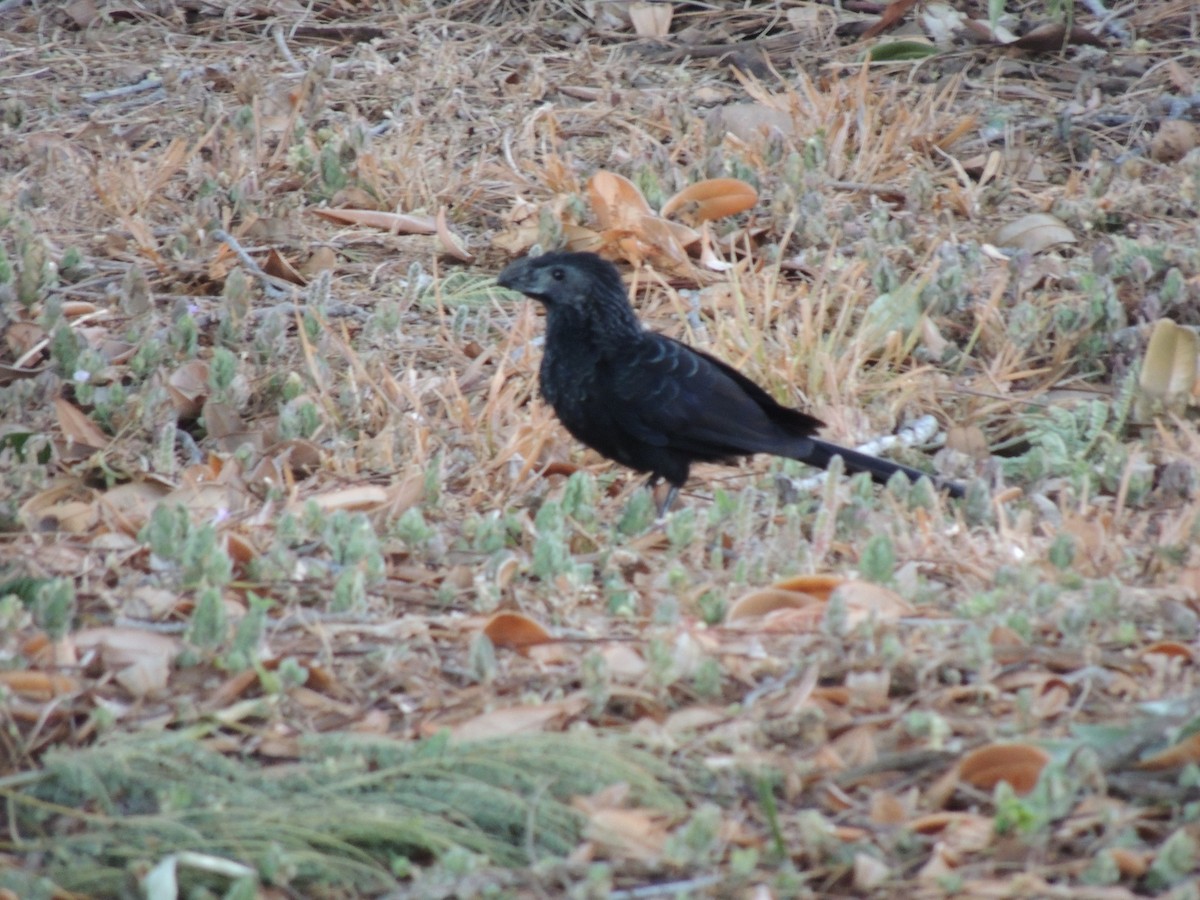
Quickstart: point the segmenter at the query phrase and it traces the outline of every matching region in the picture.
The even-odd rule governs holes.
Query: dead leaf
[[[0,363],[0,387],[6,386],[17,380],[33,378],[48,370],[51,366],[47,365],[37,369],[30,369],[23,366],[12,366]]]
[[[860,580],[845,581],[833,594],[845,604],[847,625],[854,627],[863,621],[886,622],[913,615],[915,611],[914,607],[893,591],[880,585]]]
[[[290,439],[270,446],[264,452],[264,457],[269,457],[280,472],[286,470],[294,479],[304,478],[318,471],[324,458],[321,448],[314,442],[302,439]]]
[[[0,671],[0,685],[15,694],[24,698],[37,701],[47,701],[61,695],[73,693],[81,689],[81,684],[74,679],[68,676],[38,671],[20,670]]]
[[[267,274],[296,285],[302,286],[307,284],[307,281],[276,248],[271,248],[262,264],[262,268]]]
[[[869,765],[878,759],[878,729],[873,725],[858,725],[850,728],[832,740],[832,746],[847,766],[856,767]],[[854,805],[851,800],[849,808]]]
[[[731,103],[718,108],[708,115],[708,125],[713,131],[732,135],[742,142],[752,145],[761,143],[767,138],[774,136],[789,138],[795,137],[796,129],[792,114],[758,102]]]
[[[716,178],[697,182],[682,190],[666,201],[661,211],[663,217],[675,216],[691,224],[714,220],[739,213],[753,207],[757,203],[758,193],[753,186],[741,180],[732,178]]]
[[[764,617],[769,613],[786,609],[797,610],[812,606],[824,606],[824,601],[817,597],[796,591],[785,590],[775,587],[769,587],[750,592],[739,599],[729,608],[725,619],[726,623]]]
[[[520,705],[487,712],[450,726],[451,737],[456,740],[481,740],[546,731],[553,725],[562,725],[585,710],[590,701],[581,693],[574,693],[560,700],[530,705]],[[435,731],[443,725],[428,724]]]
[[[464,241],[449,228],[446,218],[446,210],[444,206],[439,208],[436,220],[437,235],[440,247],[448,255],[462,262],[472,262],[475,258],[466,248]]]
[[[916,4],[916,0],[893,0],[884,10],[877,22],[864,31],[861,37],[865,39],[869,39],[898,26],[904,17]]]
[[[65,5],[64,10],[79,30],[86,30],[101,17],[94,0],[73,0]]]
[[[209,440],[215,441],[225,452],[231,453],[236,451],[244,444],[249,443],[257,450],[261,450],[265,439],[263,432],[257,429],[249,430],[233,402],[218,400],[210,395],[203,403],[201,414]]]
[[[298,509],[308,502],[315,502],[320,510],[329,511],[343,510],[352,511],[368,511],[388,502],[388,492],[384,487],[373,485],[362,485],[354,487],[327,491],[295,501]]]
[[[1156,162],[1171,163],[1179,161],[1200,143],[1200,131],[1194,123],[1181,119],[1168,119],[1162,123],[1150,141],[1150,155]]]
[[[941,883],[953,876],[954,872],[960,861],[957,854],[940,842],[934,845],[929,859],[919,869],[916,874],[917,882],[931,886]]]
[[[82,410],[63,397],[55,397],[54,402],[55,409],[60,427],[69,447],[78,448],[83,451],[85,456],[106,448],[109,443],[109,439],[95,422],[90,419]]]
[[[115,673],[115,679],[135,698],[163,692],[166,688],[171,666],[182,645],[177,639],[154,632],[128,627],[102,627],[80,631],[73,636],[73,643],[81,649],[97,651],[102,665]]]
[[[847,582],[844,577],[828,574],[813,574],[796,576],[771,585],[772,588],[787,591],[793,591],[810,595],[823,600],[828,600],[834,590]]]
[[[35,322],[23,321],[16,321],[8,324],[4,332],[4,343],[14,360],[18,369],[25,371],[24,367],[48,345],[48,339],[45,330]]]
[[[1147,872],[1155,854],[1149,850],[1138,851],[1121,847],[1111,847],[1104,851],[1115,864],[1123,877],[1131,880],[1140,878]]]
[[[628,8],[628,14],[637,36],[645,38],[663,38],[669,34],[671,21],[673,16],[673,4],[662,2],[631,2]]]
[[[702,234],[700,259],[704,268],[711,271],[723,272],[732,269],[734,264],[720,258],[709,239],[708,231],[706,228]]]
[[[845,685],[850,694],[850,703],[857,710],[868,710],[882,711],[888,709],[891,683],[890,672],[885,668],[863,671],[856,671],[848,673],[845,680]]]
[[[1045,23],[1034,28],[1016,40],[1003,45],[1004,46],[1031,52],[1048,53],[1057,52],[1069,45],[1088,45],[1102,47],[1107,46],[1103,40],[1080,26],[1071,27],[1069,32],[1065,23]]]
[[[1182,659],[1187,663],[1195,663],[1195,653],[1189,645],[1176,641],[1160,641],[1146,647],[1139,653],[1142,657],[1157,654],[1169,657]]]
[[[1040,748],[1029,744],[992,744],[977,749],[965,755],[957,765],[958,778],[980,790],[990,791],[1001,781],[1007,782],[1017,794],[1027,794],[1033,789],[1043,769],[1050,761],[1050,755]]]
[[[604,241],[601,235],[593,229],[581,225],[569,224],[564,226],[563,233],[567,249],[573,252],[597,252],[604,247]]]
[[[182,419],[194,419],[199,417],[209,390],[208,386],[209,368],[207,363],[198,359],[193,359],[176,368],[168,377],[166,385],[176,412]]]
[[[863,852],[859,852],[854,855],[852,870],[854,888],[858,891],[865,892],[870,892],[881,885],[892,877],[891,869],[886,863],[872,855]]]
[[[157,504],[171,491],[170,487],[163,482],[149,478],[145,478],[119,485],[98,495],[97,506],[110,530],[133,536],[145,525]]]
[[[1159,752],[1138,761],[1134,767],[1139,770],[1146,771],[1161,771],[1179,768],[1191,764],[1200,764],[1200,732],[1192,734],[1175,744]]]
[[[640,246],[625,255],[635,261],[641,257],[650,257],[658,264],[670,271],[685,273],[692,267],[685,248],[699,240],[699,234],[684,225],[653,216],[645,216],[640,220],[638,229],[633,239]]]
[[[668,837],[667,826],[669,820],[663,814],[643,809],[601,809],[590,814],[585,830],[585,837],[600,846],[606,855],[621,859],[633,859],[649,863],[659,859]]]
[[[72,477],[64,476],[54,480],[51,484],[24,502],[18,510],[19,519],[30,531],[43,531],[60,530],[78,534],[89,532],[99,518],[94,505],[94,491]]]
[[[637,232],[644,216],[655,217],[653,212],[639,189],[628,179],[618,174],[604,170],[598,170],[588,182],[587,191],[590,204],[601,230],[619,230]]]
[[[952,425],[946,428],[946,444],[948,448],[967,455],[974,459],[987,460],[991,454],[986,436],[981,427],[977,425]]]
[[[300,266],[299,271],[303,276],[309,277],[325,271],[332,271],[337,265],[337,255],[333,248],[328,246],[318,246],[304,263]]]
[[[335,223],[370,227],[393,234],[407,234],[430,235],[438,233],[436,219],[426,216],[417,216],[366,209],[311,209],[312,213]]]
[[[994,822],[992,818],[973,813],[946,811],[924,815],[910,821],[907,826],[913,833],[928,836],[937,836],[942,844],[955,852],[972,853],[979,852],[988,848],[994,840]]]
[[[878,790],[871,793],[869,801],[869,819],[873,824],[889,826],[902,824],[907,822],[911,814],[911,803],[906,803],[894,794],[884,790]]]
[[[226,531],[221,534],[222,545],[225,551],[240,571],[259,555],[257,550],[247,537],[233,532]]]
[[[541,624],[526,616],[511,612],[499,612],[491,617],[482,630],[496,648],[512,648],[523,654],[529,646],[553,642],[555,640]]]
[[[606,646],[601,650],[601,655],[604,660],[608,674],[615,680],[628,683],[639,681],[648,671],[649,667],[642,655],[636,649],[625,643],[614,643]]]
[[[994,242],[1001,247],[1015,247],[1036,254],[1060,243],[1073,243],[1077,240],[1073,232],[1059,218],[1047,213],[1033,213],[1005,225],[998,229],[994,237]]]
[[[1154,325],[1139,375],[1139,395],[1134,404],[1134,419],[1138,422],[1151,422],[1155,415],[1167,411],[1177,410],[1190,399],[1196,387],[1198,368],[1200,364],[1200,337],[1192,328],[1176,325],[1171,319],[1160,319]]]
[[[950,4],[941,2],[931,2],[926,4],[920,16],[922,28],[934,44],[948,49],[966,27],[966,14],[953,8]]]

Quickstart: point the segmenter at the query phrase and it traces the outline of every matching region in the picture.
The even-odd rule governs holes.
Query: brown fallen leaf
[[[301,509],[307,502],[315,502],[320,510],[329,511],[343,510],[352,511],[366,511],[380,506],[388,501],[388,492],[384,487],[373,485],[362,485],[348,488],[326,491],[312,496],[297,500],[295,506]]]
[[[271,248],[261,266],[267,274],[296,285],[303,286],[308,282],[277,249]]]
[[[1047,53],[1056,52],[1069,45],[1087,45],[1105,47],[1105,41],[1080,26],[1075,26],[1068,29],[1065,23],[1045,23],[1034,28],[1018,39],[1002,46],[1033,52]]]
[[[1179,659],[1190,664],[1195,662],[1195,652],[1191,646],[1178,641],[1159,641],[1142,649],[1139,655],[1144,657],[1156,654]]]
[[[1154,853],[1149,850],[1139,851],[1121,847],[1112,847],[1104,851],[1116,865],[1118,870],[1124,878],[1133,879],[1141,878],[1148,870],[1154,858]]]
[[[1069,227],[1057,217],[1047,213],[1033,213],[1001,226],[994,235],[994,243],[1002,247],[1015,247],[1035,254],[1061,243],[1073,243],[1078,240]]]
[[[1179,768],[1191,764],[1200,764],[1200,732],[1194,733],[1175,744],[1159,752],[1138,761],[1134,767],[1139,770],[1146,771],[1161,771]]]
[[[660,857],[667,841],[669,818],[652,810],[638,809],[601,809],[591,812],[584,830],[586,839],[600,846],[606,857],[617,859],[630,859],[648,863],[654,862]]]
[[[713,220],[736,214],[753,207],[758,199],[758,192],[752,185],[735,178],[716,178],[701,181],[693,184],[677,193],[665,202],[661,211],[661,216],[668,217],[673,215],[693,225],[701,222]]]
[[[843,604],[846,611],[846,622],[852,628],[865,621],[881,622],[890,621],[913,615],[916,611],[914,607],[894,591],[883,586],[862,580],[851,580],[845,582],[836,589],[834,593]]]
[[[375,228],[393,234],[410,234],[431,235],[437,233],[436,219],[426,216],[419,216],[365,209],[311,209],[312,213],[333,222],[343,224],[358,225]]]
[[[989,791],[1002,781],[1008,783],[1017,794],[1027,794],[1033,789],[1043,769],[1050,761],[1050,755],[1040,748],[1029,744],[993,744],[981,747],[965,755],[959,762],[957,768],[959,779],[980,790]]]
[[[773,586],[753,591],[744,595],[731,605],[726,615],[726,623],[762,618],[768,614],[782,610],[798,610],[813,606],[824,606],[825,601],[818,597],[801,592],[782,589]]]
[[[446,217],[446,210],[444,206],[439,208],[436,219],[436,225],[438,241],[441,248],[447,255],[462,262],[472,262],[475,258],[467,249],[462,239],[449,228]]]
[[[310,277],[325,271],[332,271],[337,265],[337,255],[332,247],[322,245],[315,248],[309,257],[299,268],[300,274],[306,277]]]
[[[479,740],[554,730],[587,709],[590,700],[579,691],[559,700],[539,704],[521,705],[486,712],[450,726],[451,737],[455,740]],[[428,733],[434,733],[446,724],[430,722],[427,727],[434,729]]]
[[[1200,143],[1200,129],[1192,122],[1181,119],[1168,119],[1162,123],[1150,142],[1150,157],[1159,163],[1171,163],[1179,161]]]
[[[655,216],[645,198],[635,184],[623,176],[606,170],[598,170],[587,183],[587,192],[590,204],[599,226],[603,230],[617,230],[635,232],[639,227],[643,216]]]
[[[55,479],[45,488],[25,501],[18,510],[18,517],[25,527],[34,531],[61,530],[73,533],[86,533],[96,523],[98,516],[94,503],[95,492],[80,481],[69,476],[62,476]]]
[[[1138,381],[1139,391],[1134,403],[1133,418],[1135,422],[1148,423],[1157,415],[1169,411],[1176,411],[1190,400],[1196,387],[1200,370],[1200,337],[1193,329],[1178,325],[1165,317],[1155,323],[1142,363]]]
[[[664,38],[669,34],[673,13],[673,7],[671,3],[631,2],[628,8],[628,13],[636,34],[640,37],[647,38]]]
[[[27,699],[45,701],[64,694],[73,693],[81,689],[81,684],[74,679],[68,676],[38,671],[20,670],[0,671],[0,685],[15,694]]]
[[[85,455],[104,449],[109,445],[109,439],[95,422],[90,419],[82,410],[63,397],[55,397],[54,405],[60,427],[70,447],[83,451]]]
[[[928,836],[935,836],[946,846],[957,852],[973,853],[987,849],[994,839],[994,819],[970,812],[943,811],[917,817],[908,822],[907,826],[913,833]]]
[[[129,627],[100,627],[80,631],[72,637],[77,648],[97,650],[102,666],[115,673],[113,678],[135,697],[142,697],[163,692],[166,688],[173,661],[182,648],[182,643],[173,637],[146,630]]]
[[[145,525],[154,509],[171,490],[170,486],[150,476],[119,485],[96,496],[99,511],[110,530],[133,536]]]
[[[209,369],[207,362],[194,358],[174,369],[167,378],[166,386],[176,413],[183,419],[196,419],[200,414],[209,391],[208,385]]]
[[[861,38],[869,39],[898,26],[904,17],[916,4],[916,0],[893,0],[884,10],[878,21],[861,34]]]
[[[526,616],[511,612],[499,612],[491,617],[482,630],[495,647],[514,649],[524,654],[529,647],[554,641],[553,637],[541,624]]]

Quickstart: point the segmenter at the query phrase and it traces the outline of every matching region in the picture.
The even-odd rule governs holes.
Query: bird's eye
[[[552,278],[557,281],[562,281],[565,277],[565,270],[561,268],[553,268],[550,273]]]

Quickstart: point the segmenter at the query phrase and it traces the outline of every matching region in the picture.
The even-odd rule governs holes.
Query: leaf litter
[[[398,9],[168,3],[159,17],[130,6],[17,4],[6,10],[0,153],[0,516],[0,635],[6,852],[0,887],[28,896],[36,883],[103,897],[174,882],[269,894],[268,882],[331,896],[580,888],[806,895],[1134,896],[1185,890],[1195,866],[1200,490],[1196,476],[1197,190],[1194,18],[1183,1],[1060,22],[1036,3],[987,16],[900,4],[868,14],[805,5],[522,4],[453,0]],[[495,290],[487,280],[518,252],[568,245],[627,262],[638,312],[649,324],[729,359],[784,401],[813,410],[837,439],[864,442],[930,415],[949,432],[934,464],[975,483],[959,507],[916,487],[807,477],[796,463],[759,457],[735,469],[699,466],[687,502],[661,523],[639,480],[576,446],[536,397],[541,328],[534,306]]]

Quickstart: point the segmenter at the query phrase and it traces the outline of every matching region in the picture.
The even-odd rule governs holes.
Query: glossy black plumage
[[[692,462],[730,462],[741,456],[762,452],[796,459],[825,469],[834,456],[841,456],[848,472],[866,472],[882,484],[899,471],[914,481],[926,473],[813,437],[822,422],[805,413],[780,405],[755,383],[722,361],[666,336],[644,329],[633,311],[617,268],[595,254],[558,252],[514,261],[500,274],[497,284],[540,301],[547,311],[547,330],[540,376],[541,393],[573,436],[612,460],[667,481],[675,491],[686,482]],[[960,484],[936,482],[955,496],[963,495]]]

